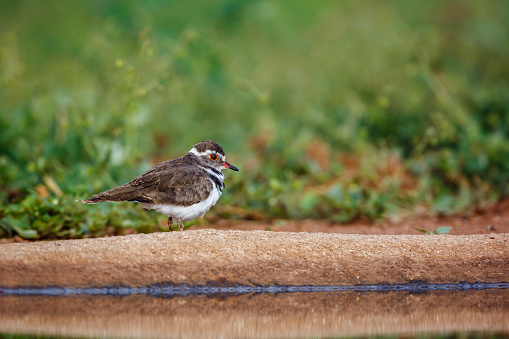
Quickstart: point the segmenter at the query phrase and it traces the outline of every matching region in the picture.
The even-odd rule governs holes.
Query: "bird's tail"
[[[95,197],[93,196],[87,199],[80,200],[76,200],[76,201],[88,204],[95,204],[103,202],[108,201],[108,200],[98,197]]]
[[[139,201],[138,197],[136,193],[136,187],[132,186],[128,183],[100,193],[93,195],[87,199],[77,200],[83,203],[90,204],[95,204],[108,201],[118,202],[123,201]]]

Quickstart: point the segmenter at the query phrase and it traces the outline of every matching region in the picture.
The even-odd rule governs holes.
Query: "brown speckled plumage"
[[[212,188],[212,184],[208,179],[207,171],[193,165],[196,161],[196,156],[192,154],[188,155],[160,163],[150,169],[133,180],[125,184],[101,193],[96,194],[82,202],[89,203],[95,203],[107,201],[133,201],[154,204],[165,204],[189,206],[207,198]]]
[[[193,146],[197,151],[201,153],[206,151],[209,150],[214,150],[218,153],[224,156],[225,154],[221,146],[211,140],[207,140],[199,143]]]
[[[177,207],[189,207],[205,201],[210,197],[213,190],[218,190],[218,199],[224,186],[221,169],[227,168],[238,170],[235,166],[231,165],[224,161],[224,151],[217,143],[208,140],[197,144],[193,148],[187,155],[160,163],[156,165],[130,182],[103,192],[94,195],[87,199],[81,201],[85,203],[98,203],[108,201],[130,201],[142,203],[146,207],[165,205]],[[169,212],[160,212],[169,216],[168,223],[171,227],[172,217],[176,217],[179,227],[181,227],[181,218]],[[212,160],[210,154],[217,154],[218,160]]]

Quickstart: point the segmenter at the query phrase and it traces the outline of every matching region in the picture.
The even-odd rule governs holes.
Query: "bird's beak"
[[[224,167],[235,171],[239,171],[240,170],[236,167],[226,162],[223,162]]]

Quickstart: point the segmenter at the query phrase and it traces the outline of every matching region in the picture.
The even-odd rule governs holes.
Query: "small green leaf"
[[[420,232],[424,233],[428,235],[447,234],[449,233],[452,228],[453,227],[445,226],[441,226],[443,227],[438,227],[438,228],[434,230],[428,231],[427,230],[414,227],[413,229],[414,229]]]
[[[440,227],[439,227],[435,230],[436,234],[449,234],[451,229],[452,229],[452,227],[446,226],[442,226]]]
[[[29,224],[28,216],[24,216],[20,218],[5,217],[1,220],[6,224],[20,236],[25,239],[38,239],[39,235],[36,230],[32,229]]]
[[[19,235],[21,237],[25,239],[38,239],[39,237],[39,235],[36,230],[29,229],[29,230],[17,228],[18,227],[13,227],[13,228]]]
[[[418,227],[413,227],[413,229],[425,234],[428,234],[429,236],[430,232],[424,229],[416,228]]]

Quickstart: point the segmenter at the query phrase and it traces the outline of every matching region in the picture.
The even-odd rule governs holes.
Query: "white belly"
[[[222,193],[216,186],[213,182],[213,189],[211,193],[207,199],[195,204],[188,206],[162,205],[164,204],[150,204],[142,203],[142,206],[147,209],[153,209],[156,211],[169,217],[180,219],[183,221],[190,220],[194,219],[198,217],[202,217],[210,208],[216,204]]]

